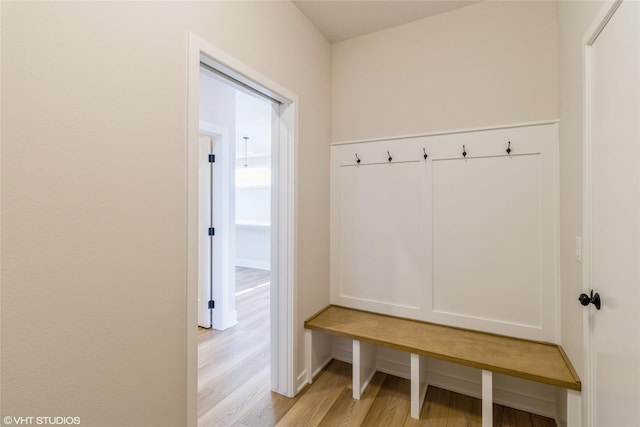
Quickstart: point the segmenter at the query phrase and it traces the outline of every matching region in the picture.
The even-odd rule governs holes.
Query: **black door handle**
[[[590,296],[586,294],[582,293],[578,298],[582,306],[587,306],[591,303],[599,310],[601,307],[601,302],[599,294],[597,293],[594,294],[593,290],[591,290],[591,294]]]

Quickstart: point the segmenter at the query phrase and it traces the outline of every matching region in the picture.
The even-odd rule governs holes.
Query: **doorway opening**
[[[198,418],[201,423],[219,422],[235,415],[228,413],[228,406],[237,406],[257,389],[270,389],[270,348],[271,222],[271,169],[272,123],[276,122],[279,103],[248,90],[202,63],[200,75],[200,196],[199,200],[201,229],[199,267],[198,334]]]
[[[240,88],[244,95],[259,96],[270,100],[271,116],[271,174],[269,244],[270,248],[268,298],[269,313],[268,333],[262,332],[269,340],[269,369],[259,371],[269,378],[267,389],[291,398],[296,392],[296,380],[294,364],[295,313],[293,307],[295,268],[295,177],[297,105],[297,96],[193,34],[189,34],[188,82],[187,211],[187,413],[186,425],[196,425],[198,420],[198,368],[201,363],[198,357],[198,299],[209,304],[199,293],[199,280],[203,274],[201,258],[206,251],[201,250],[203,231],[206,239],[209,235],[230,237],[237,232],[234,218],[228,212],[237,209],[235,186],[224,186],[219,190],[230,189],[227,194],[216,194],[217,185],[222,185],[225,179],[236,180],[235,165],[239,161],[244,169],[244,136],[249,136],[247,143],[247,168],[259,161],[249,155],[252,139],[251,135],[234,135],[235,128],[219,123],[201,123],[200,104],[201,69],[203,64],[213,73],[228,79]],[[219,306],[215,289],[212,295],[213,315],[211,322],[212,326],[217,322],[216,314],[227,311],[226,323],[219,329],[232,329],[239,307],[234,307],[236,289],[234,281],[227,281],[220,292],[228,303]],[[214,262],[209,272],[213,279],[227,268],[227,276],[235,276],[235,247],[230,251],[219,250],[220,256],[216,257],[216,242],[225,242],[222,238],[214,240],[209,249]],[[226,234],[211,225],[204,228],[201,220],[203,207],[200,196],[208,175],[213,194],[209,209],[226,227]],[[207,175],[202,175],[202,163],[208,163],[209,155],[203,161],[201,140],[208,138],[215,160]],[[265,281],[251,288],[258,288],[238,295],[247,297],[261,289],[266,288]],[[228,213],[216,216],[216,208]],[[219,364],[236,363],[233,359]],[[216,269],[217,263],[223,263],[222,267]],[[241,159],[235,159],[238,150]],[[215,203],[221,196],[223,202]]]
[[[277,114],[279,103],[248,90],[203,64],[200,72],[199,203],[199,225],[201,232],[199,237],[198,280],[198,323],[200,327],[226,331],[243,319],[238,319],[236,298],[250,292],[257,286],[268,287],[271,282],[271,228],[272,172],[271,165],[273,129],[277,129]],[[265,320],[270,319],[267,311]]]

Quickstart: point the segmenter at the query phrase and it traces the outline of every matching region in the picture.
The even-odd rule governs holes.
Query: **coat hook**
[[[467,154],[466,149],[464,144],[463,146],[463,151],[462,153],[463,157],[466,157]]]
[[[361,160],[358,156],[356,152],[355,156],[357,160],[356,161],[357,164],[360,164],[361,162]]]
[[[509,156],[511,152],[512,151],[510,147],[510,140],[508,143],[508,149],[507,147],[506,151]]]
[[[391,162],[392,160],[392,156],[391,156],[389,151],[387,151],[388,155],[388,161]]]
[[[426,150],[427,149],[423,148],[423,152],[424,154],[423,156],[425,160],[429,157],[428,156],[426,152]]]

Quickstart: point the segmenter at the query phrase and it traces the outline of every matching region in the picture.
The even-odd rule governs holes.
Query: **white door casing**
[[[618,1],[605,5],[585,39],[585,155],[584,230],[585,236],[584,291],[588,295],[592,290],[600,295],[602,308],[598,310],[591,303],[585,310],[585,373],[583,407],[585,426],[636,426],[640,420],[640,67],[640,3],[635,1]]]
[[[187,243],[186,257],[187,261],[186,314],[186,362],[187,368],[186,395],[187,404],[185,425],[197,426],[197,366],[198,276],[198,208],[199,186],[198,168],[199,110],[199,78],[201,61],[205,60],[222,72],[280,102],[278,109],[278,131],[272,145],[272,167],[273,171],[272,189],[272,247],[271,270],[272,284],[271,307],[271,387],[273,391],[291,397],[300,389],[295,382],[297,377],[295,364],[296,334],[299,329],[293,302],[295,297],[296,227],[296,208],[297,112],[298,98],[296,94],[282,87],[194,34],[188,34],[187,130]]]

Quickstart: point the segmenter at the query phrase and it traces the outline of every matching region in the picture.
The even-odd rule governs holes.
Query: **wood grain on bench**
[[[569,360],[559,345],[516,338],[390,316],[337,306],[331,305],[305,322],[305,328],[315,330],[438,359],[574,390],[581,391],[581,382]]]

